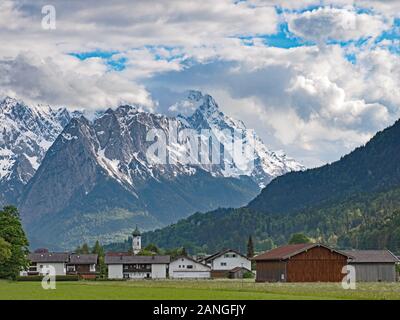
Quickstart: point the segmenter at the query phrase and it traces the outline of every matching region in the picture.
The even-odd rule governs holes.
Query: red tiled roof
[[[335,250],[323,245],[319,244],[308,243],[306,244],[294,244],[282,246],[271,250],[257,256],[252,259],[255,260],[284,260],[288,259],[293,256],[312,248],[317,246],[321,246],[327,248],[336,252],[343,255],[348,256],[348,255],[342,252]]]

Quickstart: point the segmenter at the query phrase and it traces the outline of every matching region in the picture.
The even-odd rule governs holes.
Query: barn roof
[[[38,263],[43,262],[50,262],[57,263],[68,262],[69,258],[69,253],[58,253],[44,252],[42,253],[31,253],[28,255],[28,259],[32,262]]]
[[[170,256],[166,255],[141,256],[135,255],[108,255],[108,253],[105,257],[105,263],[108,264],[166,264],[170,263]]]
[[[255,257],[252,259],[257,261],[264,260],[285,260],[290,258],[298,254],[313,248],[316,247],[324,247],[339,254],[349,257],[349,255],[343,252],[335,250],[327,246],[320,244],[310,243],[305,244],[292,244],[279,247],[266,252]]]
[[[70,263],[73,264],[96,264],[98,259],[98,255],[96,254],[71,254],[70,257]]]
[[[350,263],[392,263],[399,262],[399,259],[388,250],[346,250],[344,252],[352,256]]]

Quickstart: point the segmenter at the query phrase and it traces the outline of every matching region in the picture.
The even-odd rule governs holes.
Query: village
[[[137,227],[132,234],[131,241],[132,247],[129,252],[106,252],[104,261],[107,268],[107,278],[111,280],[168,279],[198,280],[203,279],[232,279],[255,278],[255,282],[341,282],[346,275],[346,266],[352,266],[354,270],[355,281],[362,282],[395,282],[399,279],[395,266],[400,263],[400,259],[388,250],[337,250],[323,244],[315,243],[304,243],[284,245],[254,256],[250,257],[232,249],[224,249],[211,255],[201,256],[190,256],[186,254],[173,257],[166,255],[138,255],[142,248],[141,234]],[[44,276],[51,267],[57,276],[76,275],[80,279],[96,279],[99,273],[99,256],[95,254],[85,254],[69,252],[50,252],[44,249],[39,249],[28,255],[29,269],[20,272],[20,277]]]

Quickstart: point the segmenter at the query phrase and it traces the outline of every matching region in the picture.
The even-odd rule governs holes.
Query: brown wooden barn
[[[321,244],[293,244],[279,247],[252,258],[256,263],[256,282],[340,282],[346,274],[342,274],[342,269],[347,263],[349,256],[342,252],[333,249]]]

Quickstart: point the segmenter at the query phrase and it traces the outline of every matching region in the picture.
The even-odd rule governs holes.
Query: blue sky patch
[[[124,69],[126,65],[127,59],[125,58],[114,59],[113,56],[121,52],[117,51],[106,51],[96,50],[94,51],[86,52],[70,53],[68,54],[75,57],[83,61],[84,60],[91,58],[100,58],[104,60],[104,62],[110,70],[120,71]]]
[[[287,22],[281,22],[278,27],[278,32],[275,34],[261,36],[265,44],[269,46],[283,48],[287,48],[285,49],[302,46],[308,46],[316,44],[310,41],[306,41],[301,38],[296,36],[289,31],[288,24]]]

